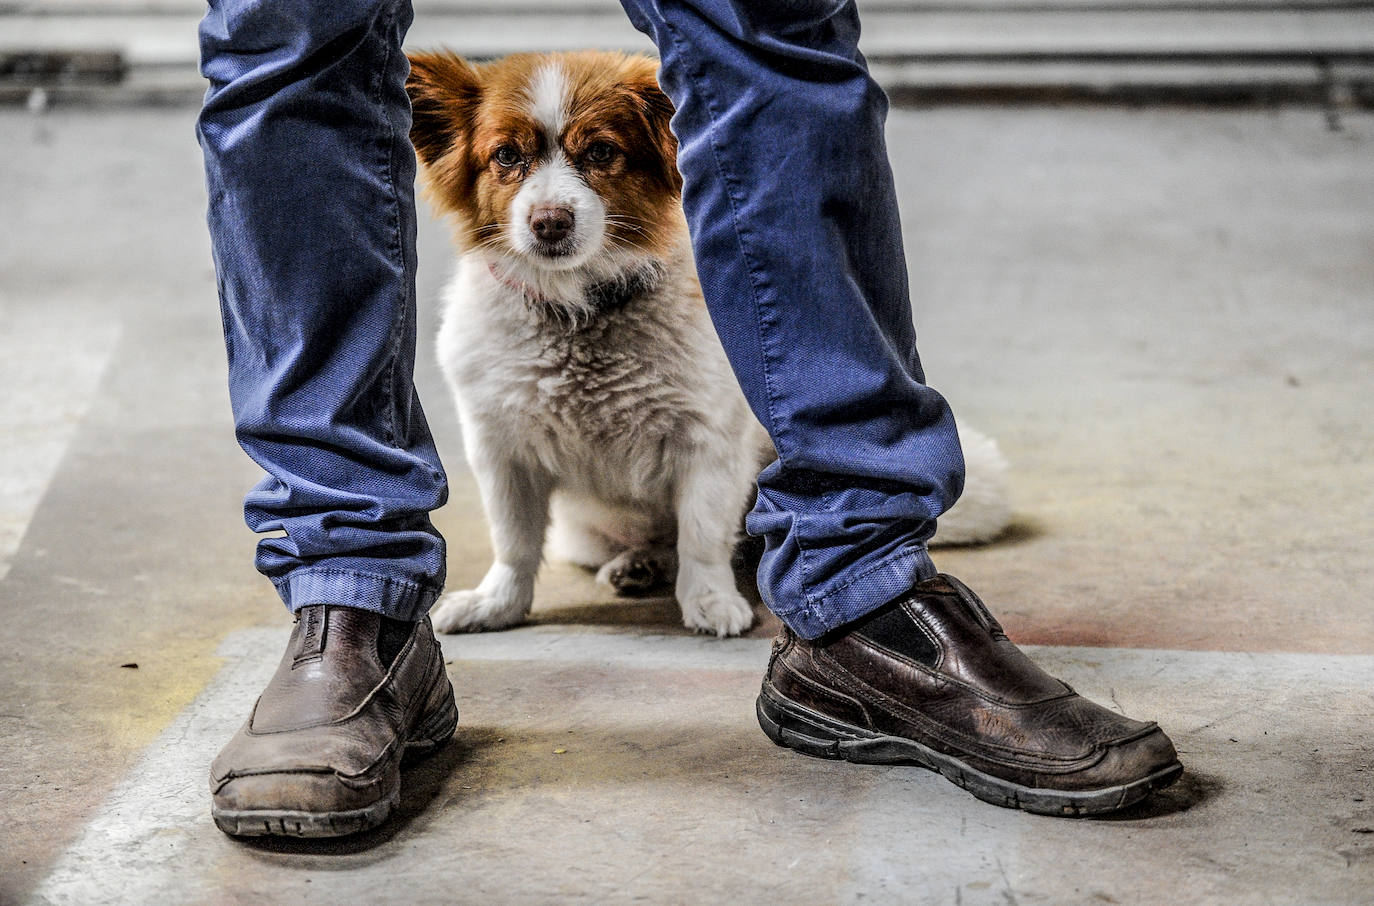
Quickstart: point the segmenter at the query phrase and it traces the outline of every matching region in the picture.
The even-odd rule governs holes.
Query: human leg
[[[779,459],[764,471],[748,528],[768,541],[758,579],[765,602],[785,621],[758,700],[760,725],[775,742],[820,757],[931,767],[990,802],[1051,814],[1099,814],[1126,806],[1176,778],[1181,770],[1170,741],[1154,724],[1132,721],[1090,702],[1039,669],[1012,644],[976,596],[956,580],[935,575],[924,544],[962,484],[962,456],[948,406],[923,380],[912,329],[895,196],[881,136],[886,104],[857,49],[858,18],[852,1],[812,0],[800,4],[725,0],[622,0],[637,26],[654,38],[662,57],[660,82],[674,102],[684,201],[706,302],[751,406],[774,440]]]
[[[939,514],[953,504],[962,485],[963,464],[952,416],[942,396],[924,384],[911,316],[896,199],[882,135],[887,102],[857,53],[857,19],[846,3],[779,4],[708,1],[682,3],[625,2],[632,18],[660,46],[662,86],[674,101],[684,202],[710,313],[752,407],[774,441],[779,457],[759,477],[759,496],[747,528],[768,541],[758,577],[763,600],[793,629],[809,639],[863,615],[877,596],[893,597],[935,571],[924,548]]]
[[[399,45],[410,18],[409,3],[396,0],[265,3],[252,0],[216,0],[202,23],[203,69],[211,85],[198,126],[206,162],[212,244],[219,280],[237,438],[268,474],[245,500],[245,518],[256,533],[281,533],[260,541],[256,562],[292,609],[314,602],[343,603],[412,622],[427,613],[444,581],[444,545],[428,514],[445,500],[446,482],[412,382],[415,344],[413,155],[408,142],[409,108],[403,85],[408,66]]]
[[[257,532],[281,532],[260,542],[256,562],[297,618],[288,650],[252,715],[211,767],[213,814],[228,833],[332,836],[369,828],[385,819],[399,799],[399,762],[405,751],[431,749],[451,736],[457,715],[439,647],[426,614],[443,584],[444,545],[427,514],[444,500],[447,485],[411,381],[414,355],[414,168],[401,41],[411,16],[408,0],[212,0],[200,30],[203,72],[211,84],[198,127],[206,163],[210,226],[228,351],[230,389],[238,440],[268,474],[245,500],[246,521]]]

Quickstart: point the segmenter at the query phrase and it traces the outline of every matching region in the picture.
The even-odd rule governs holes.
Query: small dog
[[[680,205],[675,139],[668,126],[674,107],[658,87],[653,59],[601,52],[513,56],[476,67],[447,52],[411,54],[412,135],[433,204],[455,220],[460,251],[456,273],[445,290],[437,353],[457,404],[468,458],[490,523],[495,561],[476,589],[446,593],[432,614],[435,627],[444,632],[500,629],[526,617],[546,542],[550,556],[598,570],[597,579],[624,593],[673,582],[686,627],[723,636],[739,634],[753,623],[752,608],[736,588],[731,559],[758,470],[773,454],[768,438],[746,405],[706,311]],[[1009,514],[1001,481],[1004,465],[993,441],[965,434],[973,504],[940,527],[945,543],[986,540],[1004,529]]]

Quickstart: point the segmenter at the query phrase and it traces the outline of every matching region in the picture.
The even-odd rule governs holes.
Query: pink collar
[[[500,283],[513,291],[518,292],[531,302],[547,305],[554,301],[545,297],[528,284],[517,280],[499,271],[494,262],[488,261],[489,274]]]

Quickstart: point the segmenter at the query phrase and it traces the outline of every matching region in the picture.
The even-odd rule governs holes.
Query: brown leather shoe
[[[941,575],[917,584],[910,593],[831,635],[809,643],[785,628],[775,643],[756,709],[762,729],[774,742],[812,756],[876,764],[913,764],[938,772],[986,802],[1041,814],[1071,816],[1101,815],[1126,807],[1176,780],[1183,770],[1172,744],[1156,724],[1130,720],[1077,695],[1070,687],[1042,671],[1011,643],[979,599],[957,579]]]
[[[359,609],[321,604],[300,608],[287,651],[249,718],[211,765],[212,815],[220,829],[232,835],[340,836],[371,828],[385,821],[399,801],[401,759],[407,753],[429,753],[448,740],[456,728],[457,712],[441,651],[428,618],[411,625]]]

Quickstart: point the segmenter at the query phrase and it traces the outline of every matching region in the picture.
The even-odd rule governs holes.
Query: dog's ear
[[[470,64],[451,52],[418,52],[409,54],[411,69],[406,85],[412,108],[411,140],[420,159],[428,167],[447,154],[466,146],[475,112],[481,96],[480,77]]]
[[[670,127],[670,121],[676,110],[672,102],[659,86],[656,75],[657,65],[647,59],[628,80],[629,88],[635,97],[636,105],[643,115],[650,140],[658,152],[662,162],[661,180],[676,194],[681,191],[682,181],[676,165],[678,143]]]

